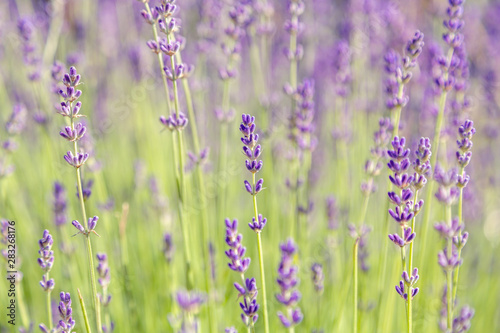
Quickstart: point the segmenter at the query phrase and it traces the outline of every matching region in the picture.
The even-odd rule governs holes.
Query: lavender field
[[[416,332],[500,332],[500,24],[500,2],[495,0],[310,0],[4,0],[0,2],[0,277],[0,332],[120,332],[291,332]]]

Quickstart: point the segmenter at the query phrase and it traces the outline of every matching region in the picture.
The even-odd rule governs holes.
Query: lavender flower
[[[411,295],[411,299],[412,299],[418,294],[419,290],[419,288],[413,288],[414,284],[418,281],[419,277],[417,268],[414,268],[411,276],[410,277],[406,271],[404,271],[402,275],[402,279],[399,284],[395,288],[397,293],[407,302],[409,298],[408,293]],[[405,291],[408,290],[408,292]]]
[[[165,258],[167,262],[167,263],[171,263],[174,254],[175,248],[172,238],[172,234],[170,233],[165,233],[163,239],[163,246],[164,244],[163,250]]]
[[[181,290],[176,293],[176,300],[183,313],[182,325],[183,331],[194,332],[198,332],[198,321],[196,317],[200,311],[201,306],[206,302],[206,297],[204,294],[194,291],[187,291]]]
[[[311,268],[312,274],[312,279],[314,286],[315,290],[320,294],[322,294],[324,289],[324,282],[323,267],[322,265],[318,263],[314,263]]]
[[[328,227],[330,230],[334,230],[338,228],[338,209],[337,205],[336,200],[333,196],[330,196],[326,198],[326,212],[328,223]]]
[[[277,282],[280,289],[280,293],[276,295],[276,299],[285,306],[286,310],[285,314],[280,311],[278,312],[278,316],[284,327],[289,328],[297,325],[302,321],[303,316],[297,304],[301,297],[300,293],[296,288],[299,282],[297,275],[298,271],[298,267],[293,264],[295,254],[297,251],[296,245],[291,238],[285,242],[280,244],[281,256],[281,261],[278,270],[278,275]]]
[[[255,133],[256,126],[254,122],[255,121],[255,117],[243,114],[242,117],[242,121],[239,128],[243,136],[241,140],[244,145],[243,148],[243,152],[248,159],[245,162],[247,170],[251,173],[255,180],[255,174],[261,170],[263,165],[262,160],[259,160],[262,150],[261,145],[257,144],[259,137],[259,135]],[[252,185],[246,179],[244,182],[246,191],[247,190],[253,197],[263,189],[263,179],[260,179]],[[259,232],[263,230],[258,228],[253,231]],[[263,228],[264,225],[258,225]]]
[[[39,246],[40,248],[38,252],[40,256],[38,260],[38,264],[42,269],[45,274],[49,272],[53,266],[54,258],[54,254],[52,250],[53,243],[53,239],[48,230],[44,230],[42,237],[39,241]],[[42,285],[45,291],[50,290],[45,288],[47,286]],[[52,282],[52,288],[53,286],[53,280]]]
[[[67,223],[67,205],[66,192],[63,185],[58,182],[54,182],[54,196],[53,207],[54,219],[55,225],[59,227]]]
[[[72,315],[71,298],[69,293],[60,292],[60,300],[58,308],[59,315],[60,319],[56,327],[56,332],[67,333],[72,333],[75,325],[75,321],[73,320]],[[39,327],[42,332],[47,333],[51,332],[42,324]]]
[[[379,161],[387,156],[387,150],[386,145],[390,142],[392,126],[389,118],[381,118],[379,121],[379,128],[374,134],[374,145],[370,150],[372,158],[366,161],[364,170],[366,175],[369,176],[367,180],[362,182],[361,186],[361,190],[364,195],[368,196],[376,190],[376,187],[374,183],[374,177],[378,176],[382,168],[382,163],[383,162]],[[365,221],[361,221],[362,223]]]
[[[410,149],[405,149],[405,138],[400,138],[396,136],[392,142],[393,149],[386,152],[391,159],[387,165],[394,174],[389,176],[390,182],[399,189],[399,193],[394,192],[392,191],[388,193],[389,200],[396,205],[395,210],[389,208],[389,213],[394,220],[403,228],[407,227],[409,221],[411,221],[414,215],[412,202],[413,192],[410,188],[414,180],[414,176],[407,173],[410,166],[409,156],[410,154]]]
[[[108,291],[108,287],[111,281],[111,277],[110,270],[107,259],[107,255],[103,253],[97,253],[96,256],[98,261],[97,272],[99,277],[98,281],[102,289],[102,293],[99,293],[98,295],[100,302],[104,307],[105,309],[108,307],[112,297]],[[102,326],[103,332],[112,332],[114,329],[114,324],[112,321]]]
[[[234,286],[238,292],[239,296],[243,296],[244,300],[240,304],[242,311],[241,318],[244,324],[248,327],[254,327],[254,324],[258,321],[258,316],[257,312],[259,308],[256,298],[257,298],[257,288],[255,278],[245,279],[244,275],[248,268],[251,260],[244,257],[246,250],[241,243],[242,239],[242,235],[237,233],[237,220],[230,221],[229,219],[225,219],[226,231],[226,236],[225,240],[227,245],[229,246],[229,250],[225,251],[226,256],[232,261],[228,265],[230,269],[240,273],[243,285],[234,282]]]

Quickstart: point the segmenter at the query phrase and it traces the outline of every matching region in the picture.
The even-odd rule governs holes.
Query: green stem
[[[52,319],[52,314],[51,297],[51,293],[50,288],[47,292],[46,302],[48,315],[48,320],[49,328],[51,331],[53,326]],[[49,281],[49,272],[47,272],[46,275],[46,281]]]
[[[91,333],[91,329],[89,323],[87,314],[83,298],[79,289],[77,289],[81,307],[85,324],[86,330],[87,333]]]
[[[266,286],[264,266],[263,255],[261,236],[260,230],[257,234],[258,249],[259,257],[259,262],[260,272],[262,287],[263,309],[264,327],[265,325],[265,333],[269,333],[269,323],[268,316],[267,299]],[[258,212],[256,194],[253,194],[253,201],[255,220],[258,221]],[[256,185],[255,177],[255,173],[252,174],[253,182],[253,187],[255,190],[255,183]]]
[[[444,89],[440,96],[439,101],[439,108],[434,132],[434,136],[432,145],[433,153],[431,156],[430,163],[433,168],[435,167],[437,161],[439,150],[440,138],[442,126],[444,115],[444,111],[446,104],[447,95],[447,91]],[[427,206],[424,215],[423,222],[422,245],[422,250],[426,252],[426,246],[428,234],[432,201],[433,192],[434,186],[434,182],[430,182],[426,197],[425,202]],[[451,47],[448,52],[447,59],[447,64],[450,64],[454,51]],[[425,252],[424,253],[421,258],[425,261]],[[447,79],[448,75],[446,72],[445,79]]]
[[[452,289],[452,271],[448,267],[446,272],[447,286],[447,327],[450,333],[451,332],[453,319],[453,312]],[[451,219],[451,205],[447,205],[446,210],[446,219],[448,227],[451,227],[452,222]],[[448,237],[447,244],[447,256],[451,258],[452,252],[452,239]]]
[[[184,219],[184,214],[186,195],[186,188],[184,170],[185,166],[184,155],[184,146],[182,129],[177,129],[176,135],[178,140],[173,139],[178,145],[177,149],[179,165],[177,169],[180,182],[180,186],[178,186],[179,192],[179,202],[181,206],[180,211],[181,226],[183,230],[184,244],[186,256],[186,265],[187,269],[186,273],[188,277],[188,289],[191,289],[194,285],[194,276],[192,270],[192,263],[190,249],[190,241],[186,223]],[[177,78],[171,81],[173,85],[175,114],[179,119],[180,110],[178,93]],[[175,61],[173,56],[170,57],[172,72],[175,72]],[[170,43],[170,35],[167,35],[167,42]]]
[[[412,303],[411,290],[411,286],[408,286],[407,294],[408,294],[407,318],[408,329],[408,333],[412,333]],[[412,274],[413,266],[412,268],[413,262],[413,250],[414,242],[413,240],[410,244],[409,256],[408,273],[410,275]],[[416,215],[414,215],[411,224],[412,232],[415,232],[415,225]],[[418,202],[418,189],[417,191],[416,189],[415,194],[414,202]]]
[[[463,221],[463,188],[464,187],[460,188],[460,192],[458,206],[458,211],[459,225],[461,225]],[[455,304],[458,287],[459,274],[460,266],[457,266],[456,271],[454,275],[453,290],[453,297],[452,295],[453,304]],[[461,243],[458,250],[458,261],[460,261],[461,257],[462,245],[461,247]],[[461,166],[460,173],[463,177],[464,174],[464,167],[462,167]],[[461,229],[459,229],[459,233],[458,235],[460,241],[461,239]]]
[[[42,61],[44,65],[48,65],[53,60],[57,47],[59,41],[59,37],[64,22],[63,15],[63,1],[53,1],[53,15],[52,13],[53,18],[51,22],[48,35],[43,53]]]
[[[82,187],[81,174],[80,168],[75,168],[77,180],[77,185],[81,210],[83,218],[83,222],[85,229],[87,232],[85,235],[86,240],[85,244],[86,244],[89,268],[92,296],[94,303],[95,316],[96,316],[97,331],[101,333],[102,329],[99,300],[97,294],[93,258],[92,247],[89,230],[88,229],[88,224],[84,200]],[[73,141],[74,145],[75,156],[79,155],[78,154],[78,145],[76,140]],[[71,118],[71,129],[74,130],[74,118]],[[70,101],[70,109],[72,109],[72,104]]]
[[[357,333],[358,329],[358,251],[359,239],[358,237],[355,241],[353,249],[353,281],[354,285],[353,292],[353,332]]]

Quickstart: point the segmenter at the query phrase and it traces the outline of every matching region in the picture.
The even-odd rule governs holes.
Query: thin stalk
[[[77,289],[81,307],[87,333],[91,333],[91,329],[89,323],[87,314],[83,298],[79,289]]]
[[[353,314],[354,312],[353,321],[353,333],[357,333],[358,329],[358,251],[359,239],[358,237],[355,241],[353,249],[353,281],[354,285],[353,292]]]
[[[50,288],[47,292],[46,303],[47,307],[48,317],[49,328],[51,331],[53,326],[52,319],[52,314],[51,297],[51,293]],[[47,272],[46,275],[46,281],[49,281],[49,272]]]
[[[94,308],[96,317],[97,331],[101,333],[102,329],[100,309],[99,298],[98,300],[96,285],[94,267],[93,259],[92,246],[90,237],[90,233],[85,234],[86,242],[85,241],[86,246],[88,259],[90,278],[92,292],[92,296],[94,301]],[[84,200],[82,188],[81,173],[80,168],[75,168],[77,181],[77,185],[81,210],[83,218],[84,227],[88,232],[88,224]],[[74,145],[75,156],[79,155],[78,154],[78,145],[76,140],[73,141]],[[75,118],[71,117],[71,129],[74,130],[74,119]],[[72,109],[72,102],[70,102],[70,109]]]
[[[22,322],[24,327],[28,328],[30,324],[30,321],[24,300],[22,288],[22,284],[20,282],[18,285],[17,301],[19,305],[19,308],[21,316],[21,320]]]
[[[453,318],[453,312],[452,289],[452,270],[447,268],[446,274],[447,284],[447,328],[451,333]],[[446,210],[446,219],[448,227],[451,227],[451,205],[447,205]],[[447,242],[447,248],[448,256],[452,256],[452,239],[448,237]]]
[[[263,255],[261,236],[261,232],[257,232],[258,251],[259,255],[259,262],[261,281],[262,285],[263,311],[264,324],[265,328],[265,333],[269,333],[269,325],[268,314],[267,299],[266,286],[264,266]],[[256,194],[253,194],[253,201],[255,220],[258,221],[258,212]],[[255,172],[252,175],[253,184],[253,188],[255,188],[256,181],[255,180]]]
[[[42,60],[44,65],[48,65],[53,59],[58,46],[59,38],[64,21],[63,16],[63,1],[53,1],[53,19],[51,22],[46,43],[44,48]]]
[[[434,168],[436,164],[438,156],[439,150],[440,138],[442,126],[444,115],[444,110],[446,105],[447,93],[448,93],[445,89],[441,94],[439,100],[439,107],[435,128],[433,141],[432,145],[433,149],[433,153],[430,160],[431,166]],[[434,190],[434,183],[435,182],[431,181],[428,188],[426,197],[425,202],[427,206],[424,214],[423,223],[422,244],[422,248],[425,252],[428,233],[432,201],[432,197]],[[450,48],[447,55],[447,64],[449,64],[454,53],[454,49]],[[445,73],[444,77],[447,79],[449,73]],[[425,255],[423,255],[421,259],[425,260]]]
[[[460,191],[458,206],[458,211],[459,225],[461,225],[463,221],[463,186],[462,188],[461,186]],[[456,271],[454,275],[453,290],[453,297],[452,295],[453,304],[455,304],[456,297],[458,288],[458,283],[460,266],[457,266]],[[458,260],[460,261],[461,257],[461,253],[462,247],[460,246],[458,250]],[[461,167],[460,172],[461,175],[465,174],[464,173],[464,167]],[[461,238],[461,229],[459,229],[459,234],[458,236],[460,240]]]
[[[411,286],[408,286],[407,295],[408,293],[407,315],[408,333],[412,333],[412,303],[411,290]],[[413,250],[414,242],[411,242],[410,245],[408,265],[408,274],[411,274],[413,267],[412,268],[413,260]],[[415,232],[415,225],[416,215],[414,215],[411,224],[412,232]],[[415,197],[414,202],[418,202],[418,190],[416,190],[415,193]]]
[[[184,244],[186,256],[186,261],[188,281],[188,289],[193,287],[194,282],[194,278],[192,270],[192,263],[190,249],[190,241],[186,223],[184,219],[184,211],[186,195],[186,188],[184,171],[185,167],[184,154],[184,145],[182,132],[179,128],[176,133],[176,141],[178,145],[177,149],[179,165],[177,169],[180,182],[180,186],[178,186],[179,192],[180,214],[184,240]],[[177,78],[172,79],[173,86],[175,114],[179,119],[180,110],[178,93]],[[175,72],[175,61],[174,57],[170,57],[172,72]],[[170,35],[167,35],[167,42],[170,43]]]
[[[184,219],[184,206],[183,197],[185,185],[184,184],[184,178],[183,147],[182,136],[180,132],[176,133],[173,133],[172,147],[174,152],[174,158],[173,160],[179,200],[179,217],[183,238],[186,266],[187,287],[190,291],[194,284],[194,277],[192,272],[191,257],[188,234],[186,228],[186,222]],[[172,106],[166,75],[164,72],[164,64],[162,54],[158,52],[158,60],[167,103],[168,110],[170,114],[174,114],[174,110]],[[177,90],[177,85],[174,80],[175,102],[175,113],[178,117],[179,112]],[[155,40],[158,44],[159,40],[158,31],[156,25],[152,23],[152,29]],[[150,7],[147,1],[144,3],[147,13],[152,16]],[[172,66],[172,69],[175,73],[175,66]],[[171,58],[172,63],[174,63],[172,56]],[[179,137],[177,141],[177,133]]]

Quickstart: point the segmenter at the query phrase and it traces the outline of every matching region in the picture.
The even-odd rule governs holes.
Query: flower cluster
[[[338,207],[337,202],[334,196],[328,196],[325,201],[326,201],[326,214],[328,223],[328,227],[330,230],[334,230],[338,228],[339,224],[338,219],[339,210]]]
[[[39,265],[42,269],[44,273],[42,280],[40,283],[41,287],[46,291],[50,292],[54,288],[55,284],[53,279],[47,280],[47,275],[51,269],[53,265],[54,261],[54,254],[52,250],[53,243],[53,239],[48,230],[44,230],[42,237],[39,241],[39,248],[40,248],[38,252],[40,256],[38,260]]]
[[[324,280],[323,267],[322,265],[318,263],[314,263],[311,268],[312,275],[312,279],[314,286],[315,290],[320,294],[322,294],[324,289]]]
[[[286,313],[278,312],[278,316],[283,325],[287,328],[295,326],[301,322],[303,318],[300,308],[297,305],[301,297],[301,295],[297,288],[299,281],[297,276],[298,272],[298,267],[293,264],[294,256],[298,250],[292,239],[288,239],[285,243],[280,244],[281,256],[281,261],[278,270],[278,275],[277,282],[280,289],[280,293],[275,295],[277,300],[286,307]]]
[[[17,24],[18,32],[21,38],[21,51],[23,56],[23,60],[25,64],[30,70],[28,74],[28,79],[31,81],[38,81],[40,78],[40,69],[39,67],[41,60],[37,53],[37,49],[34,43],[35,38],[35,28],[32,21],[28,17],[24,17],[19,19]]]
[[[201,306],[206,302],[206,296],[200,292],[194,291],[189,291],[181,290],[176,293],[176,300],[183,313],[182,320],[182,331],[191,332],[198,332],[198,319],[195,317],[199,314]]]
[[[241,245],[242,235],[237,232],[237,220],[230,221],[229,219],[225,219],[226,231],[226,236],[225,240],[227,245],[229,246],[229,250],[225,251],[226,256],[232,261],[228,265],[231,270],[238,272],[241,274],[243,285],[236,283],[234,285],[240,296],[244,296],[244,300],[239,304],[243,312],[241,315],[242,320],[247,327],[253,327],[258,318],[257,312],[259,308],[257,301],[257,290],[255,278],[245,279],[244,275],[248,268],[251,260],[244,257],[246,250],[246,248]]]
[[[54,192],[53,190],[54,197],[53,205],[54,221],[56,226],[61,226],[67,223],[67,216],[66,212],[67,208],[67,203],[66,192],[64,186],[58,182],[54,182]]]
[[[388,192],[388,196],[391,203],[395,205],[395,209],[389,209],[389,213],[394,220],[398,223],[403,231],[408,228],[408,224],[412,219],[415,213],[412,199],[413,197],[413,193],[411,186],[414,180],[414,175],[410,175],[408,171],[411,165],[409,158],[410,154],[410,149],[405,147],[406,141],[404,137],[400,138],[396,136],[391,143],[393,149],[386,151],[390,159],[387,165],[393,173],[389,178],[392,184],[398,189],[398,193],[392,191]]]
[[[4,177],[9,176],[15,169],[14,165],[10,165],[8,161],[8,156],[16,150],[17,150],[18,145],[14,137],[20,134],[24,129],[26,127],[27,111],[23,104],[15,104],[13,108],[12,112],[9,117],[5,124],[5,131],[9,137],[5,141],[1,142],[1,147],[4,151],[0,157],[0,179]]]
[[[299,17],[304,13],[305,6],[303,0],[290,0],[288,4],[288,8],[291,18],[286,20],[284,26],[285,31],[291,35],[291,38],[296,38],[304,29],[304,24],[299,21]],[[297,44],[295,49],[285,48],[284,53],[289,61],[297,61],[302,59],[304,53],[302,45]]]
[[[385,83],[385,89],[388,96],[386,104],[387,108],[391,110],[400,107],[404,107],[408,101],[408,96],[404,94],[404,86],[411,80],[412,76],[411,68],[415,67],[417,58],[421,54],[424,44],[423,40],[424,34],[417,30],[413,38],[408,41],[402,58],[396,51],[391,50],[384,56],[385,64],[385,69],[389,76]]]
[[[58,310],[60,319],[56,327],[56,332],[65,333],[72,333],[75,325],[75,321],[73,320],[72,315],[71,298],[69,293],[60,292],[60,301],[58,306]],[[47,333],[51,332],[41,323],[39,327],[43,333]]]
[[[99,300],[103,307],[107,308],[111,300],[112,296],[108,292],[108,287],[111,281],[111,277],[110,270],[107,259],[107,255],[103,253],[97,253],[96,256],[98,261],[97,272],[99,277],[98,281],[102,289],[102,294],[98,294]],[[109,322],[109,327],[103,324],[103,332],[112,332],[114,329],[114,322]]]
[[[417,199],[418,191],[422,189],[427,182],[427,177],[431,170],[430,158],[432,154],[431,149],[430,139],[422,137],[415,152],[415,161],[411,164],[409,159],[410,149],[405,149],[405,139],[396,137],[392,142],[393,149],[386,152],[390,158],[388,166],[393,173],[389,178],[392,184],[398,188],[398,193],[392,191],[388,193],[389,201],[396,205],[395,210],[390,209],[389,212],[395,221],[399,223],[401,230],[401,236],[397,233],[387,235],[389,239],[400,248],[403,261],[403,271],[399,286],[396,286],[396,290],[401,297],[407,302],[412,299],[418,292],[418,288],[413,288],[418,279],[418,268],[412,268],[410,263],[409,272],[413,269],[411,277],[409,275],[404,264],[406,247],[412,244],[416,236],[415,230],[415,219],[423,207],[425,201]],[[407,172],[412,164],[414,172],[412,175]],[[410,246],[410,256],[414,255],[413,254]]]
[[[257,144],[259,137],[259,135],[255,133],[256,126],[254,122],[256,117],[246,114],[242,114],[242,121],[239,128],[243,136],[241,140],[244,145],[243,148],[243,152],[248,159],[245,162],[247,170],[252,174],[255,180],[255,174],[262,169],[263,163],[259,158],[263,149],[260,144]],[[246,180],[244,182],[245,188],[247,192],[254,196],[263,189],[263,180],[262,178],[252,184]]]
[[[163,239],[163,253],[168,264],[172,261],[175,249],[175,247],[172,238],[172,234],[170,233],[165,233]]]
[[[87,236],[91,233],[93,233],[99,236],[95,230],[94,230],[97,224],[98,218],[99,220],[98,216],[94,216],[94,217],[88,219],[88,230],[84,230],[86,229],[76,220],[72,220],[72,224],[79,232],[76,234],[82,234],[86,236]]]
[[[318,139],[313,134],[315,127],[313,122],[315,113],[314,94],[314,81],[305,79],[302,83],[298,85],[296,89],[287,91],[287,94],[291,95],[295,102],[296,110],[293,112],[290,131],[290,138],[294,144],[296,144],[299,149],[303,151],[307,150],[312,151],[315,149],[318,143]]]
[[[168,117],[168,118],[164,116],[160,116],[160,122],[167,128],[171,131],[184,129],[187,126],[188,122],[188,118],[181,112],[179,112],[179,114],[174,113]]]
[[[362,182],[361,187],[362,193],[366,196],[376,191],[376,187],[374,183],[374,177],[379,175],[383,165],[384,164],[380,161],[387,156],[387,146],[390,141],[391,137],[392,126],[390,118],[381,118],[379,121],[379,129],[374,134],[374,145],[370,150],[372,158],[367,160],[365,164],[364,171],[368,178],[367,180]]]
[[[408,301],[408,294],[405,290],[409,290],[412,299],[417,295],[419,291],[419,287],[413,288],[413,287],[419,279],[418,270],[417,268],[414,268],[411,276],[410,277],[406,271],[404,271],[402,275],[402,279],[399,284],[395,287],[396,291],[404,300]]]

